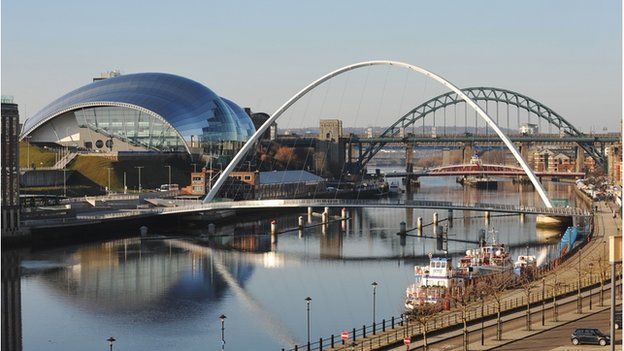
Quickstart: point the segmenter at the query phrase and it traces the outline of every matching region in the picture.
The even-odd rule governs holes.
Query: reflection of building
[[[72,91],[52,102],[24,123],[22,138],[29,135],[34,143],[52,143],[93,152],[145,151],[160,152],[185,152],[201,154],[233,155],[255,130],[249,116],[233,102],[222,98],[200,83],[175,75],[159,73],[142,73],[117,76],[97,81]]]
[[[2,135],[1,140],[2,170],[1,189],[2,193],[1,204],[1,209],[2,237],[12,236],[18,233],[20,225],[19,182],[19,146],[18,142],[19,128],[19,116],[17,104],[13,103],[12,99],[3,97],[1,107]]]
[[[2,252],[2,267],[1,271],[2,279],[2,303],[1,307],[2,323],[2,350],[17,351],[22,351],[22,338],[21,291],[20,262],[19,253],[11,251]]]
[[[336,142],[343,136],[343,132],[342,121],[338,119],[321,119],[320,121],[319,140],[332,141]]]

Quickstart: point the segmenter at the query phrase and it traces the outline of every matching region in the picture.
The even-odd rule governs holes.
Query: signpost
[[[410,337],[405,337],[403,340],[405,346],[406,344],[406,350],[409,350],[409,345],[411,344],[411,340]]]
[[[345,330],[341,332],[341,338],[344,346],[345,342],[349,339],[349,332]]]

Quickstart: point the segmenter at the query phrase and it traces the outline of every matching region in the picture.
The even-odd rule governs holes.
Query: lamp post
[[[482,291],[480,298],[481,296],[481,344],[483,347],[484,343],[484,319],[485,321],[484,314],[484,299],[485,295]]]
[[[224,327],[225,319],[227,318],[226,316],[222,314],[219,318],[221,322],[221,350],[224,350],[225,343],[224,332]]]
[[[312,300],[309,296],[305,298],[307,310],[307,341],[308,347],[310,344],[310,304]]]
[[[107,167],[108,173],[108,192],[106,193],[110,194],[111,190],[111,170],[114,168],[110,167]]]
[[[109,337],[106,341],[110,342],[109,343],[109,350],[112,351],[113,349],[113,344],[116,340],[113,336]]]
[[[135,166],[136,169],[138,169],[138,188],[139,194],[142,190],[141,181],[141,169],[145,167],[143,166]]]
[[[594,264],[593,263],[589,263],[589,282],[590,286],[589,297],[589,306],[590,312],[592,309],[592,303],[593,297],[592,299],[593,281],[593,268]]]
[[[168,168],[168,186],[171,187],[171,167],[170,165],[166,165],[163,167]]]
[[[542,310],[541,321],[543,327],[545,324],[545,304],[546,300],[545,291],[545,277],[543,277],[542,280]]]
[[[581,285],[581,259],[582,249],[579,249],[578,254],[578,265],[577,269],[578,273],[577,280],[577,312],[578,314],[582,314],[582,306]]]
[[[373,310],[372,308],[373,314],[373,331],[375,334],[376,316],[376,289],[378,285],[378,283],[376,282],[372,282],[371,285],[373,288]]]
[[[66,169],[67,168],[63,167],[63,189],[64,197],[67,197],[66,186]]]

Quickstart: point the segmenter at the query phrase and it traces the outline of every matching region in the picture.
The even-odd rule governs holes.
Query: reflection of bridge
[[[409,173],[405,172],[395,172],[386,174],[386,177],[407,177],[436,176],[459,176],[478,175],[501,176],[525,176],[525,172],[521,168],[512,166],[503,165],[481,164],[463,164],[459,165],[453,165],[434,168],[418,172]],[[580,178],[584,177],[584,172],[560,172],[536,171],[535,174],[539,177],[572,178]]]

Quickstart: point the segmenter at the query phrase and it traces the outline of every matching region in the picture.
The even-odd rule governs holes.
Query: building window
[[[91,141],[87,141],[84,143],[84,147],[87,149],[92,149],[93,147],[93,145]]]
[[[112,149],[113,145],[113,141],[112,139],[108,139],[107,141],[106,139],[106,145],[107,147]]]
[[[96,142],[96,146],[97,148],[101,148],[105,145],[104,144],[102,140],[97,140]]]
[[[251,180],[251,176],[247,175],[243,177],[245,178],[243,179],[247,180]]]

